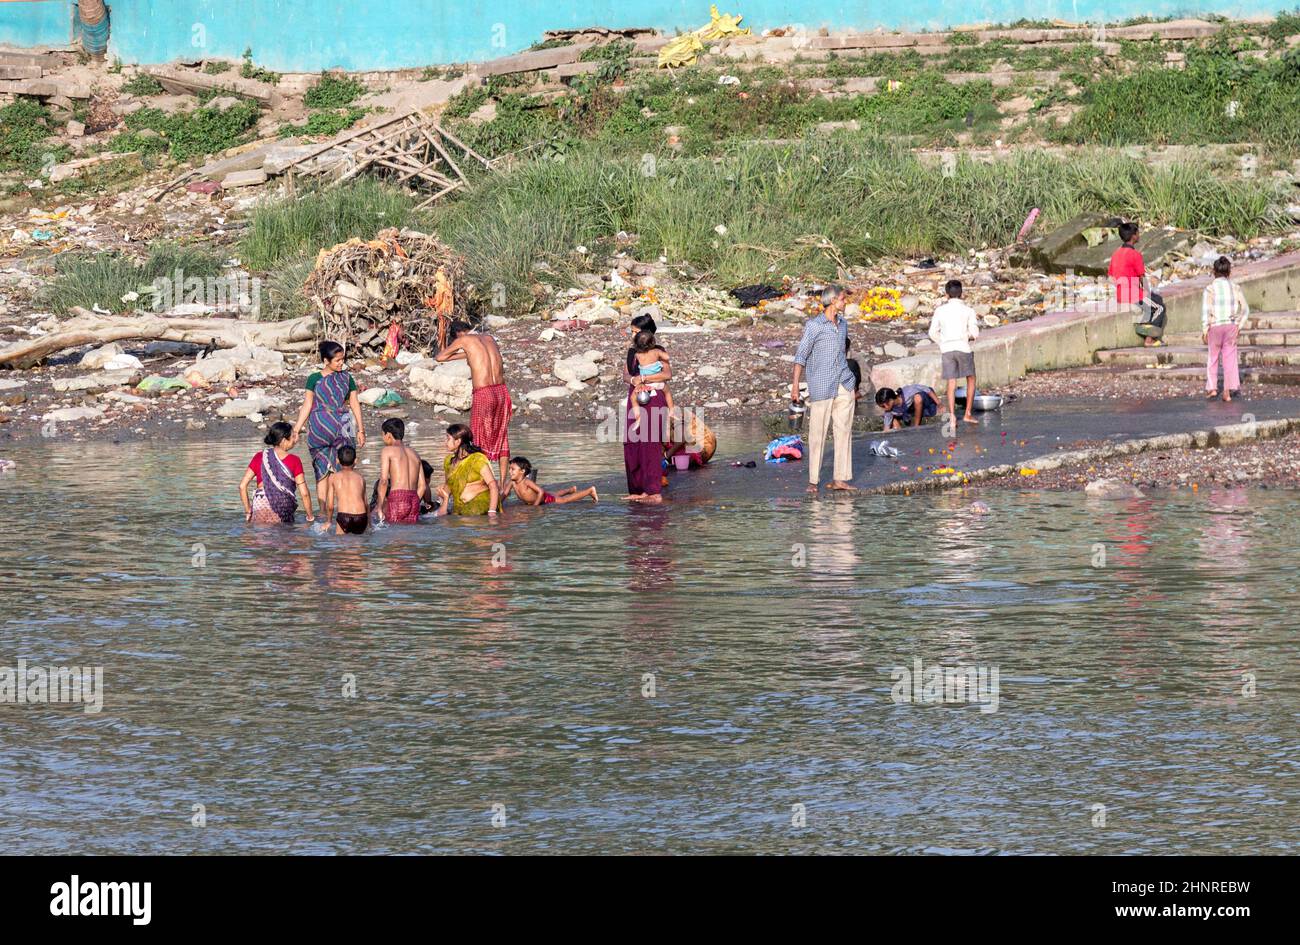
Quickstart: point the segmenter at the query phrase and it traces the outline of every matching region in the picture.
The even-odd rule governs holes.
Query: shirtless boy
[[[337,456],[341,469],[333,474],[334,479],[329,498],[330,506],[326,520],[332,519],[336,522],[336,534],[364,534],[369,524],[369,517],[365,499],[365,483],[363,477],[355,471],[356,451],[350,444],[338,447]]]
[[[381,469],[378,487],[378,507],[383,510],[383,520],[396,524],[417,524],[420,508],[420,497],[424,494],[426,483],[423,466],[417,452],[403,442],[405,430],[404,422],[398,418],[388,418],[382,425],[384,448],[381,454]]]
[[[470,423],[473,441],[491,461],[499,462],[500,473],[499,492],[504,495],[508,477],[509,442],[508,426],[514,408],[503,380],[503,365],[499,348],[492,336],[472,332],[469,325],[462,321],[453,321],[449,330],[450,343],[435,357],[438,362],[462,359],[469,363],[473,390]]]

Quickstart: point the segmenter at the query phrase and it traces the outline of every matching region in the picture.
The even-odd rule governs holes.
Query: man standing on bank
[[[849,482],[852,478],[852,427],[855,409],[854,377],[846,358],[847,323],[843,315],[846,303],[846,293],[842,286],[830,285],[821,292],[822,313],[807,320],[796,354],[791,394],[792,403],[800,401],[800,385],[806,373],[809,404],[808,427],[809,493],[818,493],[824,445],[828,427],[833,427],[834,445],[833,479],[827,489],[838,491],[858,491]]]

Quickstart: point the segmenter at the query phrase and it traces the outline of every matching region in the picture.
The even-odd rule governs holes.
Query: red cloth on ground
[[[295,479],[305,473],[300,458],[293,454],[287,454],[283,460],[286,467]],[[262,452],[258,451],[250,462],[248,468],[254,472],[258,485],[262,485]]]
[[[1144,293],[1141,283],[1146,270],[1141,252],[1125,245],[1113,253],[1108,266],[1108,275],[1116,282],[1116,301],[1121,304],[1136,304],[1143,299]]]
[[[783,457],[788,457],[792,460],[802,460],[802,450],[794,446],[781,446],[772,451],[772,458]]]
[[[499,384],[473,389],[471,412],[471,430],[474,443],[480,448],[491,462],[509,454],[508,425],[513,412],[513,405],[505,384]]]
[[[388,493],[384,516],[387,522],[397,524],[416,524],[418,520],[420,501],[418,493],[413,490],[393,490]]]

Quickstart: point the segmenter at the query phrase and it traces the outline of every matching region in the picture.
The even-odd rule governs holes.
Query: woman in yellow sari
[[[444,461],[444,484],[437,489],[441,506],[436,514],[443,515],[453,512],[463,515],[485,515],[495,517],[500,504],[499,488],[486,455],[473,442],[470,427],[463,424],[454,424],[448,428],[445,443],[448,454]]]

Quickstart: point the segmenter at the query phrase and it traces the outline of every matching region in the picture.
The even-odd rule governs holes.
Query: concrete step
[[[1175,366],[1164,368],[1143,368],[1116,371],[1110,370],[1105,372],[1110,376],[1146,380],[1166,380],[1203,381],[1205,374],[1204,364],[1199,366]],[[1300,366],[1290,365],[1280,365],[1272,366],[1241,366],[1238,371],[1243,382],[1300,386]]]
[[[1150,349],[1142,346],[1096,351],[1095,356],[1097,362],[1104,364],[1146,366],[1153,364],[1191,365],[1204,364],[1207,356],[1206,347],[1198,345],[1166,345]],[[1300,365],[1300,347],[1277,345],[1239,346],[1239,364],[1250,366]]]
[[[1268,329],[1281,328],[1300,329],[1300,311],[1281,311],[1277,312],[1262,312],[1254,313],[1247,319],[1247,329]]]
[[[1245,328],[1238,334],[1238,345],[1242,347],[1247,346],[1281,346],[1285,345],[1300,346],[1300,324],[1293,328],[1280,327],[1272,328]],[[1200,346],[1201,338],[1200,333],[1176,333],[1165,335],[1163,339],[1168,346]]]

